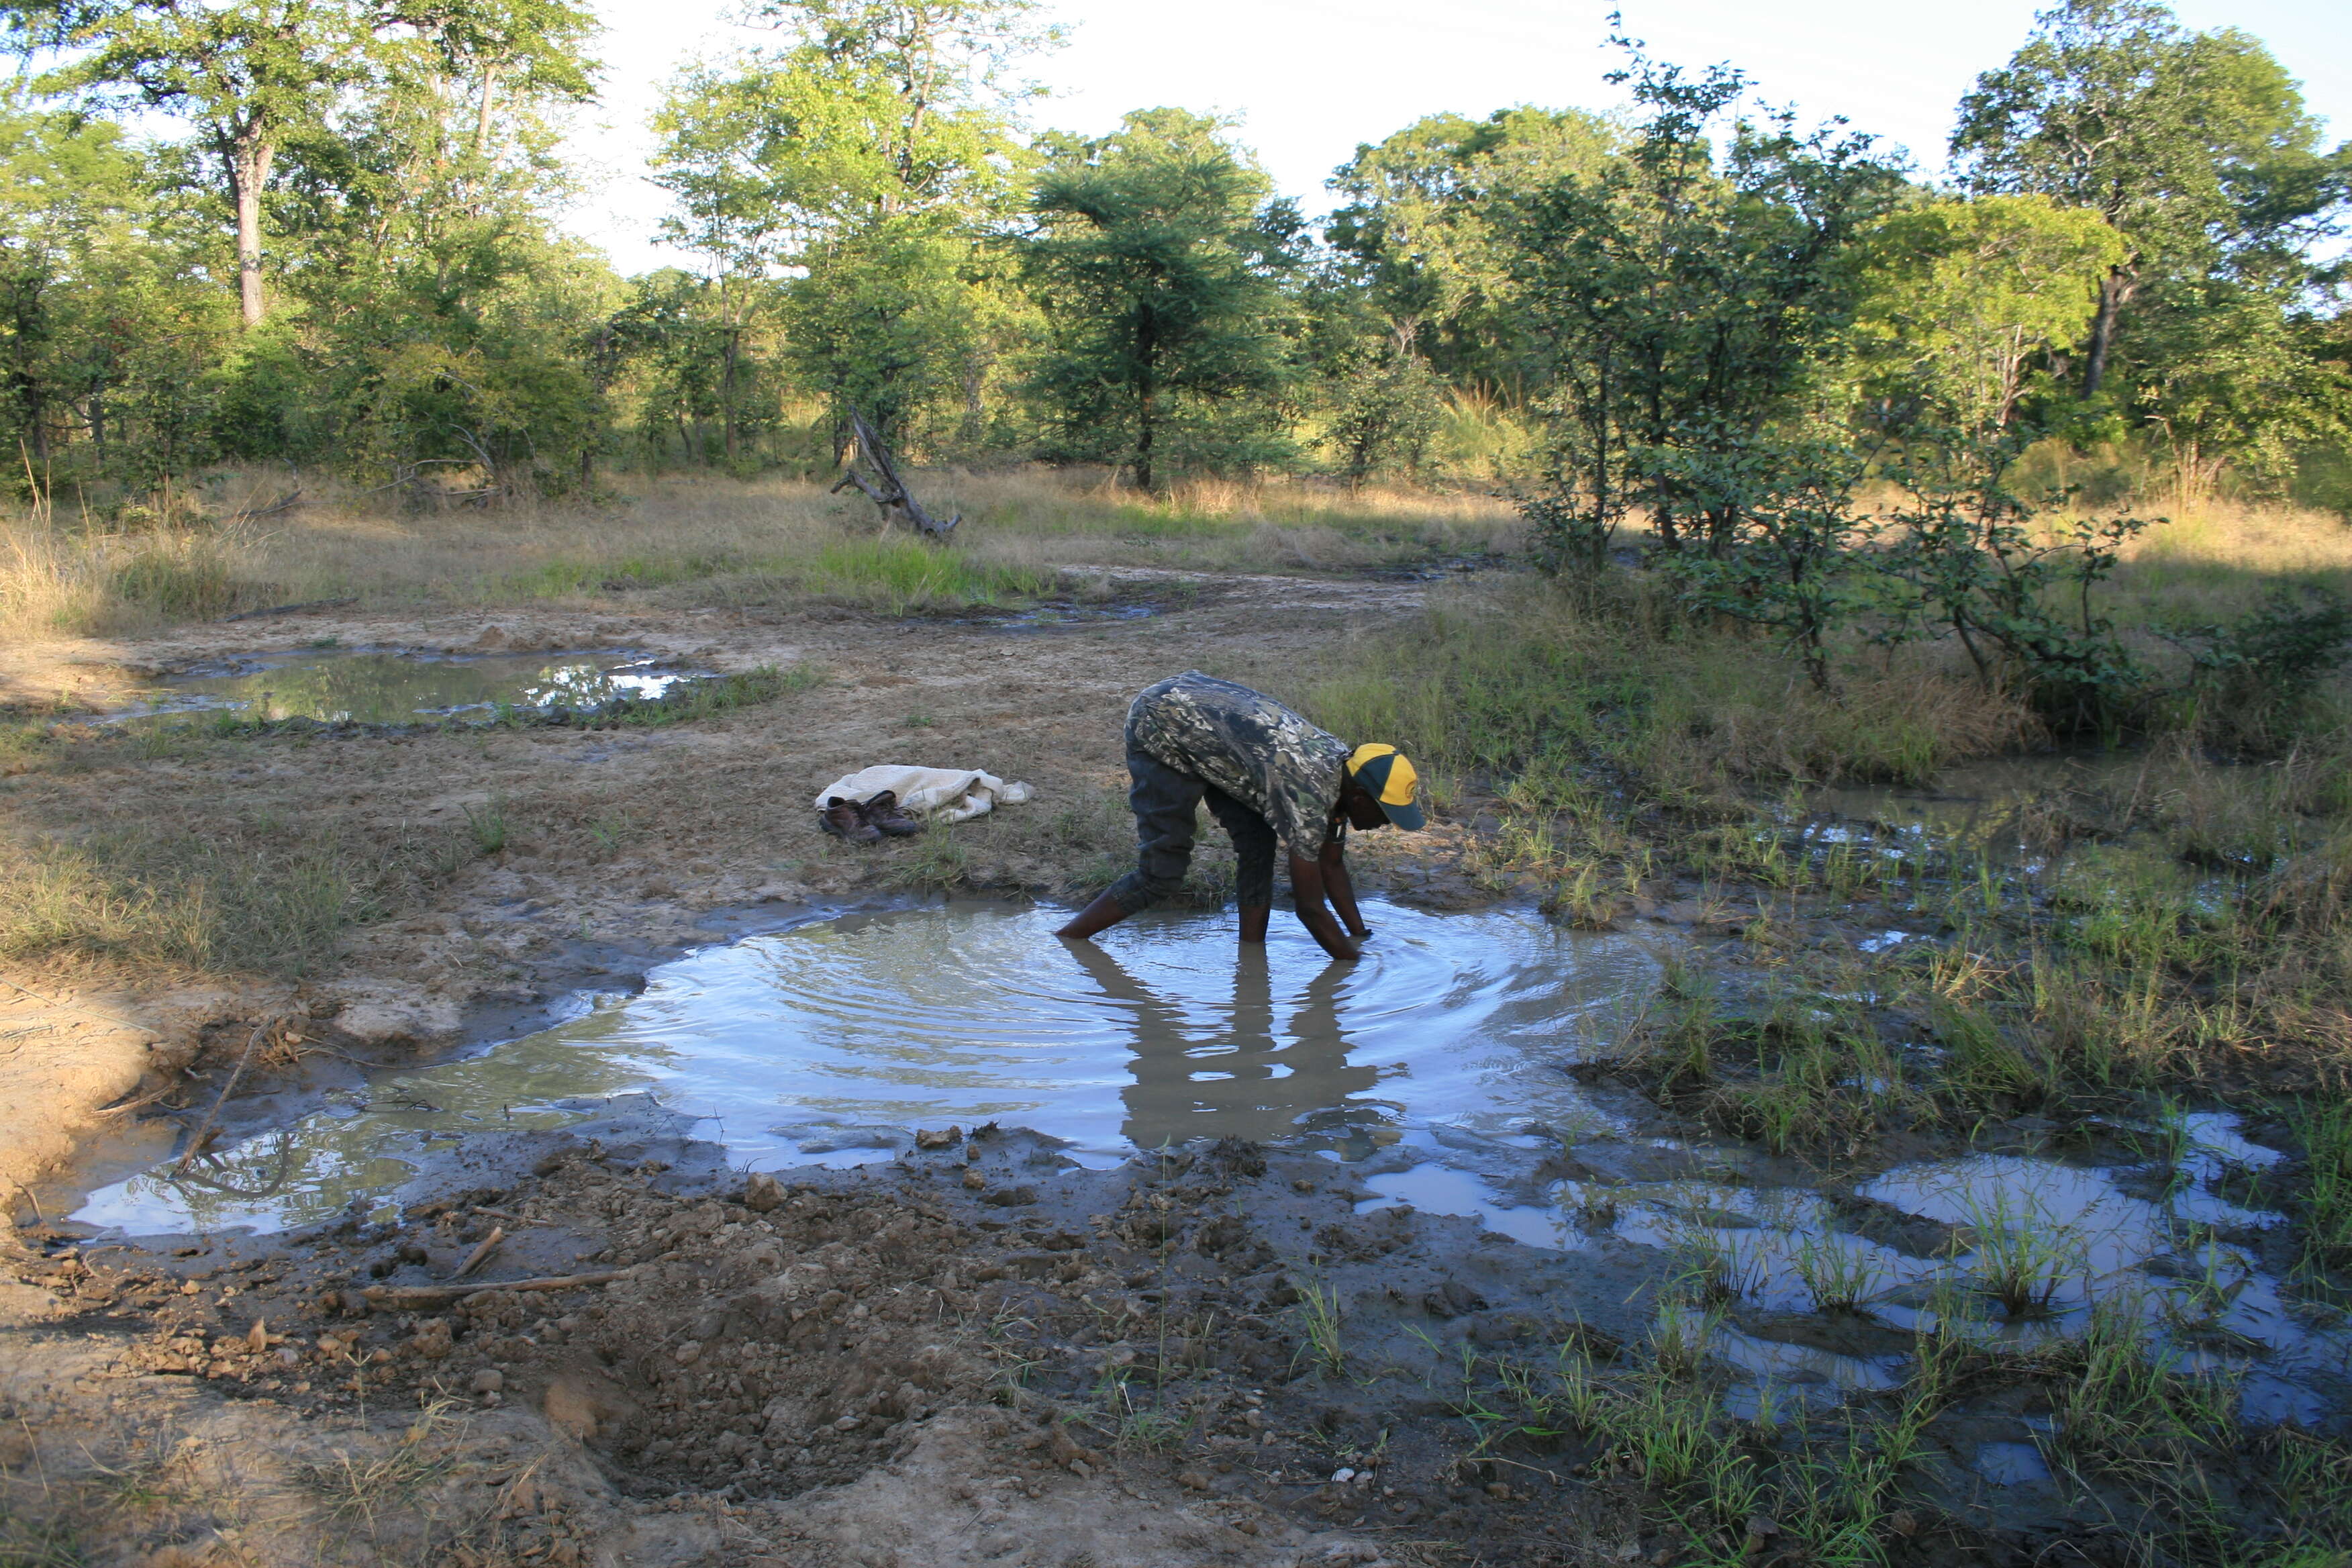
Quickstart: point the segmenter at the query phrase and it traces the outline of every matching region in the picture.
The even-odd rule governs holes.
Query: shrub
[[[2200,728],[2213,731],[2215,740],[2234,747],[2259,748],[2272,742],[2282,720],[2294,717],[2312,700],[2322,679],[2343,663],[2352,646],[2352,604],[2332,590],[2306,584],[2298,591],[2273,586],[2260,608],[2226,626],[2209,625],[2176,628],[2162,634],[2191,652],[2190,696]]]

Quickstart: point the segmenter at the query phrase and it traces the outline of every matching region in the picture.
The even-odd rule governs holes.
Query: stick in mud
[[[511,1281],[486,1281],[433,1286],[371,1286],[361,1293],[373,1306],[403,1308],[437,1305],[491,1291],[540,1292],[601,1286],[621,1278],[626,1270],[605,1271]]]
[[[506,1234],[503,1226],[494,1226],[491,1233],[477,1246],[457,1270],[452,1279],[463,1279],[479,1267],[504,1240]]]
[[[212,1107],[194,1134],[174,1167],[175,1172],[182,1170],[205,1147],[207,1136],[226,1100],[233,1091],[259,1042],[278,1020],[269,1019],[257,1026],[250,1035],[239,1060]]]

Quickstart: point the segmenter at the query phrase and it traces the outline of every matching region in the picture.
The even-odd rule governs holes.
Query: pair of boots
[[[856,844],[870,845],[877,842],[884,837],[908,837],[921,833],[924,825],[898,811],[896,793],[886,789],[862,803],[839,796],[829,797],[819,816],[819,826],[825,832]]]

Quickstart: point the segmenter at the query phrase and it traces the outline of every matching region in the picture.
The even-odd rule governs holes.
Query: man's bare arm
[[[1321,946],[1334,959],[1353,960],[1359,952],[1325,905],[1326,889],[1320,866],[1294,853],[1289,856],[1289,867],[1298,918]]]
[[[1318,868],[1329,903],[1351,936],[1360,942],[1370,933],[1360,914],[1346,864],[1343,840],[1334,839],[1326,842],[1319,852]]]

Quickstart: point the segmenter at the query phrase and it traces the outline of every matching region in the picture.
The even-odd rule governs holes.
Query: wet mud
[[[1676,1182],[1685,1221],[1759,1234],[1776,1189],[1729,1156],[1640,1136],[1486,1143],[1483,1177],[1618,1194],[1619,1215],[1571,1246],[1527,1246],[1480,1223],[1406,1202],[1431,1167],[1222,1141],[1150,1151],[1091,1170],[1057,1140],[992,1126],[924,1129],[886,1162],[745,1174],[677,1113],[625,1098],[568,1129],[486,1137],[389,1196],[289,1234],[164,1237],[60,1252],[19,1270],[48,1303],[0,1396],[27,1440],[6,1482],[18,1517],[37,1517],[33,1477],[51,1500],[89,1498],[128,1465],[154,1468],[134,1508],[112,1500],[103,1562],[135,1562],[160,1544],[234,1541],[249,1561],[943,1563],[1435,1562],[1549,1564],[1685,1560],[1705,1543],[1643,1521],[1643,1475],[1620,1442],[1520,1423],[1511,1400],[1568,1366],[1597,1378],[1641,1378],[1674,1282],[1634,1211]],[[1900,1562],[2026,1563],[2071,1538],[2069,1561],[2129,1562],[2105,1495],[2050,1472],[2051,1394],[2032,1381],[1992,1389],[1937,1425],[1924,1498],[1892,1526]],[[1855,1422],[1889,1400],[1910,1341],[1885,1315],[1810,1330],[1766,1297],[1711,1325],[1703,1384]],[[1836,1194],[1842,1234],[1925,1256],[1952,1226],[1893,1180]],[[267,1460],[199,1486],[219,1420],[269,1433]],[[279,1511],[265,1540],[237,1533],[265,1498]],[[337,1537],[372,1486],[366,1542]]]

